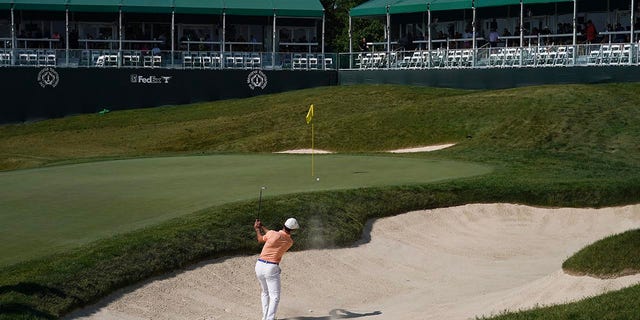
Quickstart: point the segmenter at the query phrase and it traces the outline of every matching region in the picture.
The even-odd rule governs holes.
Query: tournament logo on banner
[[[265,74],[260,70],[255,70],[250,73],[249,74],[247,78],[247,83],[252,90],[256,89],[257,88],[263,89],[267,86],[268,80],[266,74]]]
[[[41,87],[44,88],[48,86],[54,87],[54,88],[58,85],[60,78],[58,73],[55,69],[50,67],[46,67],[41,70],[38,74],[37,80]]]
[[[131,74],[130,77],[130,82],[136,84],[169,84],[169,83],[172,78],[172,76],[157,76],[151,75],[147,76],[143,76],[135,74]]]

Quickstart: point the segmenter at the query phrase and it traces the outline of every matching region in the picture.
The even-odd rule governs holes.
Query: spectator
[[[155,46],[151,49],[151,55],[155,56],[160,55],[161,51],[161,50],[157,45],[153,45]]]
[[[597,31],[595,26],[591,20],[588,20],[586,25],[585,28],[586,41],[589,45],[590,44],[596,41]]]
[[[463,46],[464,44],[464,48],[472,48],[473,44],[472,38],[473,40],[473,34],[472,29],[467,28],[466,30],[465,28],[465,33],[463,34],[463,38],[465,39],[469,39],[472,41],[464,41]]]
[[[626,38],[626,34],[624,32],[625,30],[620,23],[617,23],[615,29],[616,32],[621,32],[616,34],[615,39],[616,42],[621,43],[625,42]]]
[[[368,51],[369,49],[367,42],[365,37],[363,37],[359,44],[360,51],[363,52]]]
[[[499,34],[498,33],[496,30],[491,30],[491,31],[489,34],[489,38],[490,46],[493,47],[497,47]]]

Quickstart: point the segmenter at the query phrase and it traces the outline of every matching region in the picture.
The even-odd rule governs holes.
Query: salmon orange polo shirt
[[[270,230],[262,237],[265,242],[262,250],[260,255],[260,259],[267,261],[276,263],[280,263],[282,257],[287,250],[293,245],[293,241],[290,235],[283,230],[277,231]]]

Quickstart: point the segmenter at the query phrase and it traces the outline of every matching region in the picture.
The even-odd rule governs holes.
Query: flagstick
[[[311,176],[314,177],[314,125],[312,121],[311,126],[312,130],[311,131],[312,142],[311,153]]]

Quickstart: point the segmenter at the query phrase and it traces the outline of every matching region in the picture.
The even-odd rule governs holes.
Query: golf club
[[[261,206],[262,196],[263,190],[267,189],[265,188],[267,187],[263,186],[260,188],[259,199],[259,204],[257,216],[258,221],[260,218]]]

